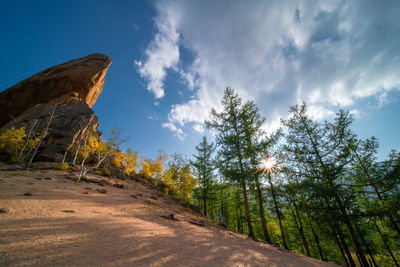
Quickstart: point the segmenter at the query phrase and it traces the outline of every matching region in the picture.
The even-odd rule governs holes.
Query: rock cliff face
[[[27,134],[29,131],[38,132],[43,131],[46,127],[54,109],[54,115],[50,123],[49,132],[39,150],[38,160],[52,160],[57,161],[61,160],[65,152],[69,150],[76,140],[80,138],[89,126],[97,129],[97,118],[91,108],[103,90],[106,73],[111,64],[111,59],[105,55],[93,54],[45,70],[27,79],[0,93],[0,128],[25,127]]]

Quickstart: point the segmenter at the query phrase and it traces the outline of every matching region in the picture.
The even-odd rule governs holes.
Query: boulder
[[[46,104],[58,98],[69,99],[78,99],[84,102],[91,108],[95,103],[102,91],[104,86],[104,82],[106,73],[111,64],[111,59],[105,55],[99,54],[93,54],[82,58],[73,60],[47,69],[28,78],[0,93],[0,127],[2,127],[13,119],[20,115],[28,109],[39,104]]]
[[[78,59],[50,68],[31,77],[0,93],[0,129],[6,129],[13,126],[17,128],[25,127],[27,133],[42,133],[49,123],[48,132],[39,149],[36,160],[41,161],[61,161],[68,150],[82,138],[89,127],[96,131],[98,127],[98,120],[91,108],[103,90],[105,75],[112,61],[107,56],[99,54],[94,54]]]
[[[83,134],[87,129],[90,122],[93,128],[97,129],[97,118],[94,114],[94,112],[84,101],[72,101],[74,102],[63,103],[55,105],[54,103],[46,104],[39,104],[27,110],[15,119],[4,126],[3,128],[9,128],[13,126],[17,128],[25,127],[26,131],[39,132],[43,131],[46,127],[50,118],[50,113],[54,110],[54,115],[49,126],[48,134],[39,148],[37,160],[42,161],[54,161],[58,162],[62,160],[65,152],[69,150],[77,138],[81,138]]]

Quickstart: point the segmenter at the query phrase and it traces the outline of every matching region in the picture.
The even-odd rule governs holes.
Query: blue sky
[[[131,147],[141,155],[154,158],[160,148],[167,153],[179,152],[190,156],[203,135],[208,133],[203,124],[211,108],[219,109],[219,101],[226,86],[234,87],[244,99],[254,99],[267,119],[265,130],[272,130],[278,127],[279,119],[288,117],[287,109],[290,105],[305,101],[311,105],[310,114],[316,119],[329,119],[340,107],[349,110],[355,115],[354,130],[362,139],[375,135],[381,143],[380,155],[381,160],[392,149],[400,149],[399,133],[400,127],[400,23],[400,2],[394,1],[234,1],[40,1],[0,1],[0,27],[3,40],[0,44],[2,63],[0,79],[0,91],[48,67],[96,52],[107,54],[114,61],[106,77],[105,89],[94,107],[100,123],[100,130],[106,134],[110,128],[121,127],[123,135],[131,137],[124,147]]]

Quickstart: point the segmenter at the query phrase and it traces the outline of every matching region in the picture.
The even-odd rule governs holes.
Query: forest
[[[306,103],[290,107],[290,118],[281,121],[281,128],[269,135],[262,129],[266,119],[253,101],[245,101],[231,88],[226,88],[221,102],[223,109],[219,112],[212,109],[209,120],[204,123],[216,138],[212,143],[205,136],[195,149],[196,153],[190,159],[180,154],[165,155],[161,150],[156,159],[142,158],[130,148],[123,152],[120,147],[125,140],[118,129],[112,129],[107,140],[103,141],[97,133],[89,130],[70,150],[66,151],[62,161],[53,166],[58,169],[76,168],[80,170],[79,181],[89,171],[97,171],[106,176],[128,177],[137,173],[151,180],[155,185],[159,185],[165,193],[175,197],[184,205],[197,208],[208,220],[214,221],[232,230],[286,249],[325,261],[347,266],[399,266],[400,228],[400,153],[393,150],[384,161],[376,159],[379,146],[377,138],[360,139],[352,129],[353,118],[348,111],[339,110],[332,121],[316,121],[308,115]],[[0,132],[0,150],[8,154],[10,162],[21,162],[28,168],[46,134],[48,127],[43,132],[35,133],[32,129],[12,128]]]

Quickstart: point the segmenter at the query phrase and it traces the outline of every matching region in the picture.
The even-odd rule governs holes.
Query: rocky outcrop
[[[93,54],[82,58],[70,61],[66,63],[55,66],[38,73],[23,81],[0,93],[0,128],[4,125],[21,114],[29,108],[39,104],[45,104],[55,99],[62,97],[65,99],[74,98],[78,98],[85,102],[90,107],[92,107],[103,90],[106,72],[111,64],[111,59],[105,55],[99,54]]]
[[[25,127],[26,131],[40,132],[45,129],[50,119],[52,111],[54,110],[48,133],[39,150],[37,159],[47,161],[58,161],[62,159],[64,154],[83,134],[90,126],[97,129],[97,119],[92,108],[103,89],[106,72],[111,64],[111,59],[104,55],[98,54],[93,54],[88,56],[78,59],[50,68],[31,77],[0,93],[0,128]]]

